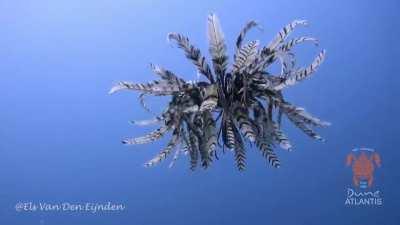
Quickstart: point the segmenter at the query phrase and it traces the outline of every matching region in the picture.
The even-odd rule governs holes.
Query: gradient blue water
[[[400,224],[399,209],[399,123],[399,47],[398,42],[400,19],[398,1],[245,1],[73,1],[4,1],[0,2],[0,191],[0,225],[35,224],[57,225],[68,224],[198,225],[290,224],[308,225],[329,224],[370,225],[374,224],[391,225]],[[264,32],[252,31],[250,37],[259,39],[265,44],[286,23],[297,18],[310,20],[310,27],[298,29],[294,35],[310,35],[318,37],[323,48],[327,49],[327,59],[314,78],[290,89],[286,94],[288,100],[333,123],[332,127],[319,131],[329,141],[325,144],[313,142],[288,123],[283,126],[296,147],[292,153],[278,150],[283,166],[278,170],[268,167],[255,149],[249,151],[247,172],[241,173],[236,171],[231,154],[227,154],[208,171],[189,172],[187,160],[182,158],[173,169],[167,169],[167,162],[155,168],[145,169],[142,164],[158,152],[167,140],[148,145],[128,147],[119,144],[122,137],[142,135],[151,129],[131,126],[128,120],[149,118],[136,101],[137,94],[126,92],[112,96],[107,95],[110,86],[118,80],[148,81],[154,78],[148,66],[150,62],[160,64],[176,72],[186,79],[195,79],[195,70],[179,50],[166,44],[166,34],[171,31],[185,33],[205,54],[207,50],[205,31],[208,12],[216,12],[220,19],[231,50],[236,36],[244,22],[254,18],[264,26]],[[344,165],[345,157],[352,147],[365,146],[374,148],[381,154],[383,166],[376,171],[377,183],[384,196],[384,206],[357,208],[344,206],[345,190],[351,183],[351,170]],[[110,213],[15,212],[14,204],[27,201],[55,203],[107,202],[124,203],[126,211]],[[300,63],[309,63],[318,50],[309,45],[298,48]],[[161,102],[156,99],[150,103],[155,109],[162,109]]]

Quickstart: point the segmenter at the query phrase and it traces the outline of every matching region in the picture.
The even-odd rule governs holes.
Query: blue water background
[[[76,0],[40,1],[1,0],[0,8],[0,225],[71,225],[88,224],[177,225],[259,225],[263,224],[294,225],[400,225],[399,164],[399,89],[400,73],[399,52],[400,2],[395,0],[377,1],[316,1],[261,1],[144,1],[124,0],[112,1]],[[227,153],[208,170],[190,171],[187,158],[181,158],[173,169],[168,169],[168,161],[155,168],[147,169],[141,165],[156,154],[166,143],[167,139],[146,145],[128,147],[121,144],[120,140],[125,137],[142,135],[156,127],[144,128],[129,125],[128,120],[150,118],[137,101],[137,93],[129,92],[107,95],[110,86],[120,80],[143,82],[157,78],[150,72],[149,63],[156,63],[174,71],[186,79],[196,79],[195,69],[185,58],[180,50],[166,43],[166,33],[173,31],[183,33],[207,55],[206,18],[209,12],[216,12],[220,19],[231,54],[237,34],[246,20],[255,19],[263,26],[264,32],[252,30],[248,38],[260,40],[262,44],[267,44],[280,28],[294,19],[307,19],[311,26],[297,29],[292,36],[310,35],[320,39],[320,49],[308,44],[296,48],[300,65],[307,65],[322,47],[327,50],[327,59],[313,78],[291,88],[285,94],[287,100],[332,123],[331,127],[318,131],[327,139],[326,143],[315,143],[286,121],[283,126],[295,147],[293,152],[276,149],[283,166],[278,170],[267,165],[255,148],[248,150],[247,171],[242,173],[237,172],[231,153]],[[353,147],[365,147],[375,148],[382,157],[382,167],[376,170],[376,188],[382,191],[384,205],[380,207],[345,207],[346,188],[351,186],[351,169],[345,166],[345,157]],[[126,210],[120,212],[16,212],[14,207],[17,202],[54,203],[112,202],[125,204]],[[149,98],[149,105],[157,111],[162,110],[166,99]]]

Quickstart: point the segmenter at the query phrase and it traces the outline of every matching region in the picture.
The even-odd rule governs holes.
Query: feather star
[[[168,33],[168,40],[175,42],[185,55],[195,66],[199,74],[204,75],[207,81],[188,82],[180,78],[170,71],[156,65],[151,65],[153,72],[160,78],[150,83],[140,84],[124,81],[117,84],[111,88],[110,94],[122,90],[132,90],[140,92],[140,103],[148,112],[149,110],[144,103],[144,95],[165,96],[171,96],[170,102],[164,111],[153,119],[133,122],[138,125],[161,124],[158,129],[142,137],[124,139],[123,143],[128,145],[149,143],[161,139],[167,132],[172,132],[172,136],[166,147],[153,158],[144,165],[148,167],[155,165],[165,159],[174,152],[171,167],[182,152],[189,156],[191,169],[194,170],[199,164],[204,168],[208,168],[214,159],[218,159],[217,146],[230,149],[234,154],[237,167],[240,171],[245,169],[246,151],[245,142],[253,143],[260,151],[272,167],[279,167],[280,163],[274,150],[274,145],[279,145],[282,149],[291,150],[292,146],[287,137],[280,128],[281,120],[283,115],[298,128],[311,138],[321,141],[325,140],[315,132],[312,127],[323,127],[331,125],[311,115],[302,108],[294,105],[285,100],[282,93],[284,89],[296,84],[310,77],[318,68],[325,58],[325,50],[321,51],[309,66],[302,68],[296,68],[295,56],[292,50],[294,46],[304,42],[310,42],[318,46],[317,39],[309,37],[300,37],[286,41],[287,37],[296,27],[308,25],[305,20],[295,20],[282,28],[269,44],[260,48],[260,41],[256,40],[243,43],[246,35],[252,28],[259,27],[258,23],[250,20],[242,29],[237,37],[235,53],[232,66],[228,68],[228,58],[224,38],[219,21],[215,14],[210,14],[207,22],[208,28],[209,52],[211,56],[212,68],[208,63],[198,48],[192,45],[186,36],[176,33]],[[267,72],[268,67],[276,62],[281,64],[281,72],[277,75],[273,75]]]

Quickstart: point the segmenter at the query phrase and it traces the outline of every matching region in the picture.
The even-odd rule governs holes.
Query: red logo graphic
[[[362,148],[360,149],[354,149],[352,153],[348,154],[346,160],[346,166],[352,166],[353,176],[353,183],[355,187],[360,187],[361,181],[367,181],[368,187],[372,186],[374,179],[374,172],[375,168],[381,166],[381,159],[380,155],[371,149]]]

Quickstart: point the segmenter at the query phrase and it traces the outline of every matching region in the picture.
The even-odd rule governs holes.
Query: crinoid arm
[[[200,166],[207,169],[217,158],[218,152],[227,148],[233,152],[237,168],[241,171],[246,168],[246,151],[253,146],[259,149],[262,155],[272,167],[278,168],[281,164],[275,151],[276,145],[285,150],[292,150],[293,146],[281,128],[281,123],[283,116],[308,136],[314,139],[323,141],[324,139],[314,131],[315,128],[328,126],[331,124],[321,120],[305,111],[305,109],[294,105],[284,99],[283,93],[285,89],[306,79],[315,73],[325,59],[325,50],[320,51],[311,64],[303,68],[297,67],[293,48],[297,45],[308,42],[318,46],[318,40],[312,37],[299,37],[285,41],[296,27],[308,25],[305,20],[295,20],[281,29],[271,42],[262,47],[260,40],[246,41],[246,35],[252,28],[259,27],[258,23],[254,21],[247,22],[241,30],[236,40],[236,48],[232,65],[228,65],[227,47],[219,20],[215,14],[210,14],[207,21],[207,30],[211,60],[209,65],[203,54],[192,44],[186,36],[176,33],[169,33],[167,38],[181,49],[187,59],[192,62],[198,73],[205,76],[206,81],[188,82],[167,69],[151,64],[152,71],[157,75],[159,79],[145,84],[140,84],[124,81],[118,83],[110,89],[110,94],[124,90],[132,90],[140,93],[139,97],[141,105],[150,112],[144,102],[144,96],[148,95],[159,96],[170,96],[169,104],[163,112],[152,119],[131,122],[138,125],[160,124],[159,128],[143,137],[123,139],[123,143],[128,145],[149,143],[161,139],[167,132],[172,132],[172,136],[166,147],[153,158],[144,165],[148,167],[159,163],[171,155],[172,159],[170,166],[173,166],[181,154],[188,156],[191,170]],[[281,73],[274,75],[268,72],[269,66],[278,62],[281,66]]]

